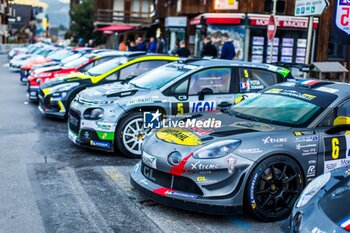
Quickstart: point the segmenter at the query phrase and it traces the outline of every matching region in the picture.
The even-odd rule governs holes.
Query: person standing
[[[203,57],[207,56],[216,58],[217,56],[218,51],[217,51],[216,47],[212,44],[211,39],[210,37],[206,37],[205,39],[204,37],[204,43],[201,53],[201,57]]]
[[[151,36],[149,45],[148,50],[147,52],[152,53],[156,53],[157,49],[157,40],[156,42],[154,37],[152,37]]]
[[[137,51],[137,47],[134,41],[130,41],[128,48],[128,51],[133,51],[131,52]]]
[[[229,40],[229,37],[227,33],[224,33],[223,36],[223,41],[224,43],[222,47],[221,52],[220,59],[232,60],[235,56],[236,55],[235,48],[232,41]]]
[[[143,41],[142,37],[138,37],[136,41],[137,47],[137,51],[145,51],[146,53],[147,49],[146,43],[147,42]]]
[[[165,53],[164,50],[164,43],[161,37],[159,37],[157,38],[156,53],[161,53],[159,54]]]
[[[126,51],[127,49],[126,45],[124,41],[122,41],[119,43],[118,50],[121,51]]]
[[[189,57],[191,54],[190,50],[187,48],[186,47],[185,41],[183,40],[181,40],[179,44],[180,48],[176,51],[176,56],[183,57]]]

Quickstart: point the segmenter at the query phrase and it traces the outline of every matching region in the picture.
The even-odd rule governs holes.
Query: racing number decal
[[[189,103],[187,102],[180,102],[176,103],[172,103],[171,106],[171,110],[173,115],[182,115],[186,113],[189,113]]]
[[[245,78],[249,78],[249,74],[248,70],[245,69],[244,72],[244,76]]]
[[[326,138],[324,139],[325,147],[325,161],[328,161],[342,159],[346,159],[346,153],[347,147],[345,135],[340,137],[332,137]]]
[[[332,138],[332,159],[338,159],[339,157],[339,139],[337,138]]]

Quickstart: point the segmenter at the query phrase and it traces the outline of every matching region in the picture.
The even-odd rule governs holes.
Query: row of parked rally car
[[[119,153],[129,157],[142,157],[141,161],[134,166],[131,172],[131,183],[137,190],[158,202],[167,205],[199,212],[219,214],[234,214],[247,210],[254,216],[264,221],[276,221],[291,216],[291,232],[345,232],[350,230],[350,145],[350,88],[349,84],[315,80],[299,80],[294,78],[288,69],[272,65],[210,59],[181,59],[172,56],[85,48],[58,48],[51,45],[35,44],[24,48],[11,51],[9,55],[11,70],[20,72],[20,81],[27,84],[28,99],[39,103],[38,108],[44,116],[68,119],[68,135],[70,140],[77,145],[93,149]]]

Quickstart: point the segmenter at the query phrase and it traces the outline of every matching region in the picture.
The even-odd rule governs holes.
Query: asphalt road
[[[78,148],[68,140],[66,122],[43,118],[34,103],[28,103],[25,92],[25,86],[19,83],[19,74],[10,72],[6,65],[7,61],[5,57],[0,57],[0,177],[1,181],[0,192],[0,232],[4,233],[41,232],[75,232],[189,232],[193,233],[200,232],[243,232],[287,232],[287,221],[272,223],[262,223],[255,220],[246,215],[240,216],[217,216],[196,214],[171,208],[161,206],[145,198],[133,190],[129,181],[129,172],[132,166],[137,160],[109,154]]]

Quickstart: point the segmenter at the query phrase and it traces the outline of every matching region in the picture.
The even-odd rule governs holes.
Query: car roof
[[[286,86],[291,87],[296,90],[304,90],[302,91],[309,90],[317,91],[321,92],[334,94],[338,96],[339,97],[344,97],[349,96],[350,98],[350,84],[346,83],[337,82],[326,80],[311,79],[307,80],[299,80],[295,82],[287,82],[279,84],[272,86],[272,88],[282,88]]]

